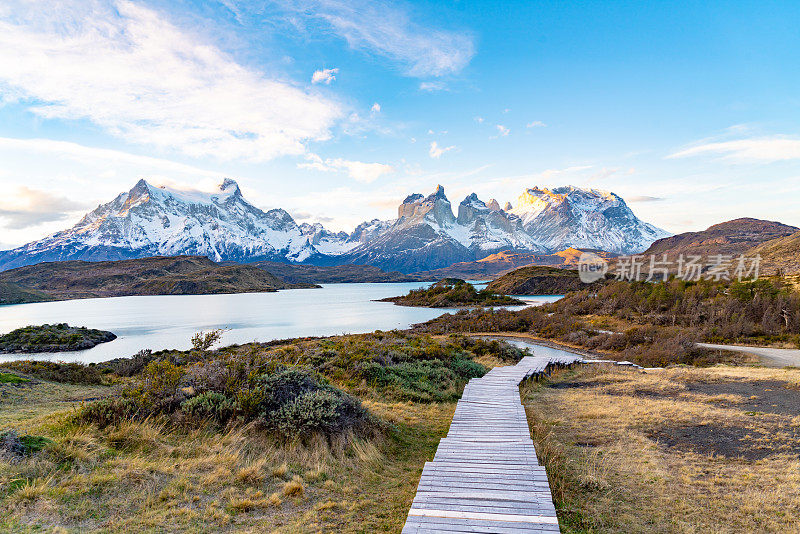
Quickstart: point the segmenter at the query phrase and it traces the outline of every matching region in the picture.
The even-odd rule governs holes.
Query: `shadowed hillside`
[[[192,256],[158,257],[118,261],[95,262],[73,261],[43,263],[0,272],[0,303],[9,304],[49,300],[140,295],[178,295],[258,292],[269,292],[284,289],[314,287],[309,284],[289,284],[263,269],[248,265],[219,265],[205,257]]]

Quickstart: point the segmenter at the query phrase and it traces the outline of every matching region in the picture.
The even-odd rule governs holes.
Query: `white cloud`
[[[381,108],[380,104],[376,102],[377,103],[374,103],[370,109],[371,112],[374,113],[379,113],[381,112]]]
[[[315,71],[312,76],[311,80],[312,84],[317,84],[322,83],[328,85],[336,79],[336,75],[340,69],[336,68],[333,68],[331,69],[324,69]]]
[[[59,221],[66,219],[74,212],[84,209],[86,205],[45,191],[32,189],[25,186],[17,186],[5,191],[0,199],[0,220],[4,221],[5,228],[14,229],[22,229],[48,222]]]
[[[298,164],[298,168],[302,168],[315,170],[323,172],[334,172],[345,171],[353,179],[359,182],[366,183],[372,182],[384,175],[393,172],[393,167],[389,165],[380,163],[368,163],[337,158],[329,158],[324,160],[319,156],[315,154],[309,154],[306,156],[307,162]]]
[[[484,118],[479,116],[477,116],[476,118],[475,116],[475,121],[481,124],[484,122]]]
[[[527,128],[541,127],[545,127],[547,126],[544,122],[537,120],[538,121],[533,121],[527,124],[526,125]]]
[[[464,31],[449,31],[418,23],[412,20],[407,11],[397,3],[384,0],[272,0],[272,5],[283,10],[286,21],[294,28],[303,27],[306,21],[316,22],[321,21],[337,35],[345,39],[352,48],[382,56],[405,66],[405,74],[416,77],[445,75],[459,72],[468,64],[474,54],[473,38]],[[244,2],[235,2],[239,10],[245,7]]]
[[[800,159],[800,139],[783,136],[766,137],[703,143],[679,151],[669,155],[668,159],[688,157],[709,154],[720,154],[726,159],[744,162],[770,162],[796,159]]]
[[[447,87],[443,82],[439,82],[433,81],[435,82],[420,82],[419,88],[421,91],[430,92],[444,91]]]
[[[509,135],[510,131],[510,129],[503,125],[497,123],[496,128],[498,132],[497,137],[505,137]]]
[[[628,203],[654,202],[663,201],[664,199],[663,197],[659,197],[642,195],[634,196],[630,196],[623,199]]]
[[[26,1],[10,0],[0,11],[0,56],[4,62],[0,72],[0,99],[14,99],[27,104],[30,111],[45,119],[88,120],[127,141],[178,151],[194,157],[211,156],[223,159],[244,158],[261,162],[280,155],[305,153],[305,141],[329,139],[331,126],[343,115],[339,104],[287,82],[272,79],[263,73],[239,64],[222,51],[165,20],[163,14],[126,0],[107,3],[97,0],[75,0],[33,6]]]
[[[117,150],[89,147],[71,142],[37,138],[31,139],[21,139],[0,137],[0,150],[34,152],[52,156],[65,157],[84,163],[99,162],[118,165],[123,163],[145,168],[156,169],[166,172],[179,173],[204,176],[217,178],[225,174],[219,171],[209,170],[164,159],[133,154]]]
[[[439,159],[443,154],[456,148],[455,146],[440,147],[436,141],[432,141],[430,145],[429,152],[430,157],[435,159]]]

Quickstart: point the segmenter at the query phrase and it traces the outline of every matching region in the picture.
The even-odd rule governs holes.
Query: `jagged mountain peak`
[[[534,186],[523,191],[511,212],[522,220],[525,230],[547,249],[553,251],[567,247],[584,248],[596,248],[615,253],[622,254],[641,252],[654,241],[670,234],[637,218],[621,197],[612,192],[595,189],[567,186],[550,189]]]

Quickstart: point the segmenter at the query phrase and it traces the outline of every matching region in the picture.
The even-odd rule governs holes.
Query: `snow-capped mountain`
[[[529,188],[520,196],[514,209],[508,202],[502,210],[498,201],[483,202],[473,193],[462,200],[455,215],[441,185],[431,195],[411,194],[398,206],[398,219],[387,221],[375,219],[361,224],[351,233],[327,231],[320,223],[299,225],[284,209],[262,211],[246,201],[235,181],[226,178],[215,192],[209,193],[181,191],[152,185],[141,179],[131,190],[92,211],[71,228],[10,251],[0,252],[0,270],[41,262],[72,259],[111,260],[161,255],[204,255],[216,261],[273,261],[321,264],[367,264],[407,272],[443,268],[457,262],[476,260],[500,251],[551,253],[570,247],[599,249],[625,254],[643,251],[655,240],[670,234],[638,219],[621,198],[612,193],[572,187],[552,189]]]
[[[39,262],[73,259],[96,260],[112,260],[161,255],[204,255],[216,261],[252,261],[261,259],[300,262],[323,253],[313,245],[308,236],[285,210],[275,209],[264,212],[245,201],[235,181],[226,178],[214,193],[189,192],[156,187],[142,179],[129,191],[89,213],[73,227],[0,255],[0,267],[5,269]],[[328,247],[327,236],[315,235],[312,239],[317,239],[323,249]]]
[[[518,197],[516,205],[510,212],[520,218],[526,233],[539,245],[550,252],[558,251],[569,247],[598,249],[619,254],[630,254],[643,251],[654,241],[671,234],[637,218],[621,197],[611,192],[567,186],[551,189],[534,187],[526,190]]]
[[[408,272],[440,268],[456,262],[473,260],[499,250],[539,250],[536,244],[524,231],[520,219],[501,210],[496,206],[489,207],[474,194],[464,199],[458,207],[458,216],[454,216],[451,204],[445,195],[444,189],[440,184],[434,193],[426,197],[420,194],[412,194],[405,199],[398,209],[398,218],[382,232],[345,255],[349,262],[376,265],[383,268]]]

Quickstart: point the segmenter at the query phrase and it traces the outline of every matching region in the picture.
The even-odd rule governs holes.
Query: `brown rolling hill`
[[[285,282],[271,273],[252,265],[220,265],[203,256],[175,256],[99,262],[71,261],[42,263],[0,272],[0,304],[10,304],[53,300],[140,295],[176,295],[263,292],[270,292],[284,289],[316,287],[312,284],[293,284]]]
[[[714,225],[703,231],[682,233],[655,241],[643,254],[648,255],[652,254],[661,255],[666,253],[670,257],[682,254],[708,256],[720,254],[729,255],[737,255],[745,253],[752,248],[772,239],[788,236],[800,230],[796,227],[776,222],[750,218],[740,218]]]
[[[761,255],[760,273],[767,275],[779,274],[786,275],[800,275],[800,230],[790,235],[770,240],[754,247],[747,251],[746,255],[750,256]]]

